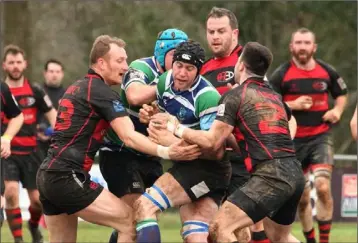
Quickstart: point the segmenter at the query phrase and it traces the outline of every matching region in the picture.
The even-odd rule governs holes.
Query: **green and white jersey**
[[[147,136],[147,126],[139,121],[138,113],[141,106],[131,106],[128,102],[126,95],[126,91],[130,85],[137,82],[148,85],[155,85],[157,84],[160,73],[155,60],[154,56],[135,60],[129,65],[129,69],[123,78],[123,80],[120,93],[122,102],[126,109],[135,127],[135,130]],[[139,154],[143,154],[125,146],[123,142],[119,139],[116,133],[111,129],[109,129],[104,139],[104,145],[100,150],[113,150],[118,151],[124,149],[126,149]]]
[[[157,86],[157,98],[160,109],[169,113],[177,117],[181,124],[194,129],[209,130],[210,127],[215,119],[219,101],[220,99],[220,95],[216,89],[212,85],[212,84],[203,77],[199,75],[190,89],[183,91],[176,91],[174,88],[174,81],[171,69],[159,77],[159,80]]]

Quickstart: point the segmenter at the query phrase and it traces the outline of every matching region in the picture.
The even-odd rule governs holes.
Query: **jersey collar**
[[[97,73],[91,68],[90,67],[86,76],[87,77],[97,78],[102,80],[104,83],[104,80],[102,76]]]

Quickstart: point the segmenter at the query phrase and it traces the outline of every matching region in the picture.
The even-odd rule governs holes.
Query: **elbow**
[[[128,103],[132,106],[139,106],[143,105],[143,103],[141,99],[141,96],[139,95],[134,94],[128,95],[127,93],[127,97]]]
[[[121,139],[126,146],[131,148],[135,149],[135,145],[133,141],[132,136],[131,137],[129,133],[128,135],[121,137]]]

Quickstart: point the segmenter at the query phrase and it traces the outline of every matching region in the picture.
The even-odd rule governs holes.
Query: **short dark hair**
[[[20,53],[24,58],[25,60],[25,53],[23,49],[22,50],[19,46],[12,44],[7,45],[4,49],[4,52],[3,61],[5,61],[7,56],[7,55],[12,54],[12,55],[16,55]]]
[[[273,59],[273,55],[269,48],[266,47],[257,42],[248,42],[244,47],[240,58],[243,62],[248,70],[254,74],[261,75],[259,76],[264,76],[266,73],[271,64]]]
[[[302,27],[298,29],[292,33],[291,38],[291,43],[293,39],[293,38],[296,33],[302,33],[300,34],[310,33],[312,34],[314,39],[313,39],[315,43],[316,38],[315,33],[309,29],[304,27]]]
[[[52,58],[50,59],[49,59],[45,62],[44,69],[46,72],[48,69],[49,64],[54,63],[60,66],[61,66],[62,70],[64,70],[64,66],[63,65],[59,60]]]
[[[230,25],[232,29],[238,29],[239,23],[238,25],[238,21],[235,15],[232,11],[229,10],[224,8],[214,7],[213,7],[209,13],[206,20],[207,22],[209,18],[220,18],[225,16],[228,17]]]

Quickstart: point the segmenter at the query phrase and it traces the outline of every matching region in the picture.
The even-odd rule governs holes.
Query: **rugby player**
[[[102,143],[105,130],[110,126],[126,145],[140,152],[167,159],[178,159],[185,158],[191,160],[199,156],[200,152],[196,145],[182,146],[183,142],[179,142],[168,147],[161,146],[152,142],[145,136],[135,131],[133,123],[127,114],[118,94],[110,88],[111,85],[120,84],[124,75],[128,68],[124,41],[107,35],[101,35],[94,41],[90,55],[90,69],[85,77],[73,83],[67,90],[60,102],[56,124],[48,155],[41,165],[37,177],[37,184],[40,192],[40,196],[50,237],[50,242],[76,242],[78,217],[92,223],[111,227],[120,232],[117,242],[133,242],[135,235],[134,220],[131,207],[97,183],[91,181],[89,171],[94,161],[95,155]]]
[[[302,198],[298,207],[298,213],[303,229],[304,235],[308,243],[316,243],[313,222],[311,201],[310,200],[310,192],[311,188],[309,178],[310,171],[314,176],[314,184],[317,194],[317,214],[316,216],[319,227],[320,236],[319,238],[321,243],[328,242],[332,222],[333,210],[333,200],[331,190],[331,178],[333,166],[333,143],[331,131],[332,125],[339,121],[347,103],[347,87],[344,81],[333,67],[326,63],[314,57],[317,47],[314,33],[306,28],[301,28],[292,33],[290,45],[290,51],[292,56],[291,60],[279,66],[274,72],[269,80],[275,91],[282,95],[284,100],[292,110],[297,122],[297,132],[294,141],[297,157],[301,161],[306,177],[306,186]],[[329,94],[335,99],[335,103],[334,107],[329,107]]]
[[[290,234],[291,226],[295,219],[296,208],[304,188],[305,179],[299,162],[295,157],[294,146],[290,136],[288,123],[290,112],[285,107],[280,96],[270,88],[264,77],[272,61],[272,53],[267,47],[255,42],[250,42],[245,45],[242,53],[235,67],[235,81],[241,85],[224,94],[219,103],[216,119],[208,131],[202,131],[194,130],[184,126],[173,116],[167,115],[165,119],[156,115],[152,117],[152,122],[159,126],[165,127],[178,137],[183,138],[188,142],[197,144],[202,148],[218,151],[233,131],[243,155],[245,163],[251,175],[248,181],[228,197],[210,225],[210,233],[214,242],[238,242],[236,231],[253,224],[263,219],[266,234],[272,242],[300,242]]]
[[[131,207],[136,199],[145,191],[145,189],[151,187],[156,179],[163,174],[163,169],[159,158],[144,154],[125,146],[112,129],[109,129],[104,140],[104,146],[100,149],[99,156],[100,169],[103,176],[107,183],[109,191],[121,199]],[[180,43],[188,39],[187,34],[180,30],[176,29],[167,29],[160,32],[156,41],[154,51],[154,56],[137,59],[130,64],[128,70],[124,76],[121,91],[121,98],[126,109],[135,127],[135,130],[145,135],[149,135],[146,130],[147,126],[139,121],[138,115],[140,107],[144,104],[149,104],[156,99],[156,86],[159,76],[166,71],[172,68],[174,48]],[[109,241],[111,243],[117,241],[118,235],[118,231],[113,231]]]
[[[219,160],[209,154],[208,156],[188,162],[174,160],[173,166],[156,181],[153,186],[136,201],[134,206],[137,225],[137,242],[160,242],[160,233],[156,218],[156,214],[172,207],[180,207],[180,213],[182,224],[181,234],[184,242],[207,242],[209,224],[221,203],[225,195],[231,174],[231,166],[227,159]],[[216,116],[217,106],[220,96],[213,86],[203,77],[199,73],[205,58],[204,50],[197,42],[189,41],[178,44],[175,50],[173,60],[173,68],[160,76],[157,86],[157,97],[159,109],[176,117],[185,126],[201,130],[208,130]],[[150,122],[148,131],[153,141],[163,145],[168,145],[180,140],[166,130],[156,131],[155,124]],[[207,160],[211,156],[212,161]]]

